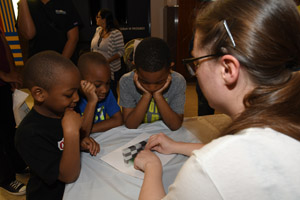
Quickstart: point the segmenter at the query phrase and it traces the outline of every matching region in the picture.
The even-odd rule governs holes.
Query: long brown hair
[[[244,97],[245,110],[232,123],[223,134],[233,134],[243,129],[253,127],[269,127],[294,138],[300,141],[300,76],[299,72],[292,72],[300,67],[300,17],[294,1],[288,0],[218,0],[209,5],[197,18],[195,25],[196,29],[201,33],[201,44],[196,44],[207,49],[213,53],[227,53],[235,56],[246,70],[252,80],[257,86],[252,92]],[[236,45],[234,45],[223,25],[225,19]]]

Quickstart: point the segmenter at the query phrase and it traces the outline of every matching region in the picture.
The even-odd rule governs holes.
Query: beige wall
[[[151,36],[156,37],[163,38],[163,9],[166,4],[167,6],[167,0],[151,0],[151,21]]]

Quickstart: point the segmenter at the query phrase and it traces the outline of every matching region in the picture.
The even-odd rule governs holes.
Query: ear
[[[173,68],[175,65],[175,63],[173,62],[170,63],[170,68]]]
[[[44,102],[48,95],[47,91],[41,87],[37,86],[35,86],[31,88],[31,93],[35,101],[40,102]]]
[[[239,76],[240,70],[240,64],[239,62],[234,56],[230,55],[225,55],[221,58],[222,72],[222,77],[225,82],[226,85],[230,86],[234,85],[237,81]]]

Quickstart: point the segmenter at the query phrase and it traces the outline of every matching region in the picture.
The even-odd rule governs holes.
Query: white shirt
[[[215,200],[219,199],[234,200],[245,200],[250,199],[261,200],[268,199],[291,200],[300,200],[300,142],[290,137],[275,131],[269,128],[250,128],[242,131],[237,134],[225,136],[215,140],[205,146],[201,149],[193,151],[192,155],[187,161],[181,169],[174,182],[169,188],[169,192],[164,199],[170,199],[174,200],[179,199],[189,200],[198,199],[204,199]]]
[[[96,28],[96,31],[93,38],[92,37],[91,46],[91,51],[95,52],[99,52],[103,54],[106,59],[110,59],[113,55],[117,54],[121,57],[123,56],[124,52],[124,42],[122,33],[118,30],[116,29],[111,31],[108,37],[106,38],[102,38],[102,39],[99,45],[98,44],[98,43],[102,29],[100,26]],[[115,72],[121,69],[121,60],[120,58],[115,60],[110,63],[111,73],[111,77],[113,81],[114,79],[114,72]]]

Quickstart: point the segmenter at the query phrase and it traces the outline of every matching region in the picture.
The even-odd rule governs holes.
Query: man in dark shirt
[[[20,35],[24,37],[27,40],[29,40],[29,57],[39,52],[46,50],[53,50],[60,53],[67,58],[71,58],[73,54],[77,44],[79,36],[78,27],[80,19],[78,14],[71,0],[20,0],[18,8],[19,10],[17,24]]]

